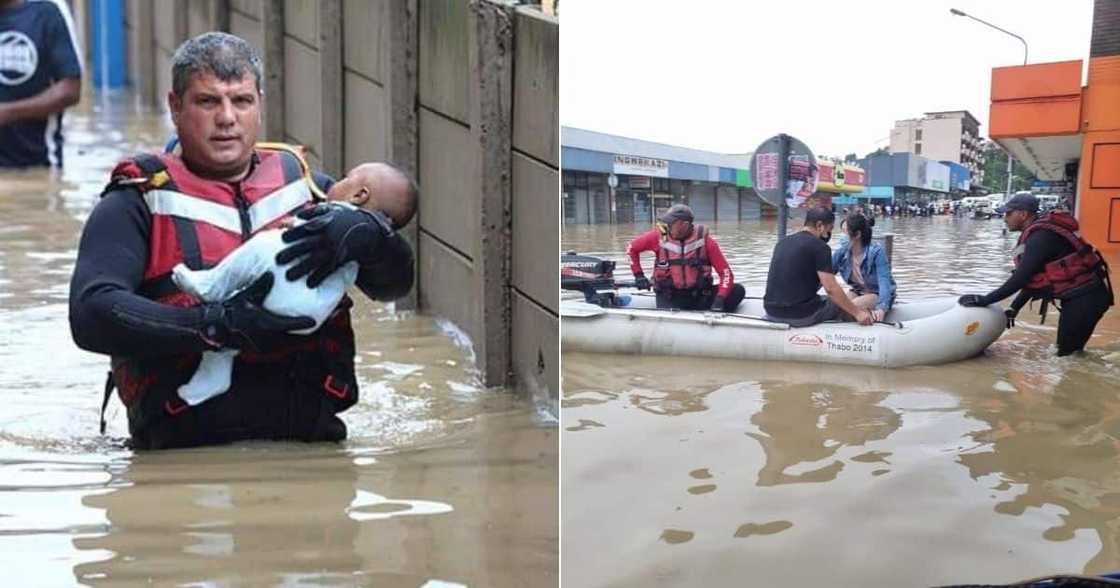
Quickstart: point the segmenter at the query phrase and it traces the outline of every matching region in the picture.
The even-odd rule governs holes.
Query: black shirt
[[[0,10],[0,102],[12,102],[37,96],[56,82],[68,78],[81,78],[81,68],[69,13],[64,4],[43,0],[27,0],[11,8]],[[0,168],[55,165],[62,166],[62,112],[43,118],[20,120],[0,126]]]
[[[821,286],[817,272],[833,273],[830,247],[819,238],[806,231],[799,231],[781,239],[775,247],[769,269],[763,307],[769,315],[779,318],[802,318],[813,315],[825,302],[817,293]]]

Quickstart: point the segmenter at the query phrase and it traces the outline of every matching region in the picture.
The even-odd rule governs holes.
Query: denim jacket
[[[889,311],[894,301],[896,289],[896,284],[891,272],[890,264],[885,251],[881,245],[873,241],[866,247],[866,252],[861,264],[861,273],[868,292],[878,294],[879,298],[877,308]],[[845,241],[833,252],[832,263],[834,272],[844,278],[847,283],[852,284],[852,262],[850,254],[850,241]]]

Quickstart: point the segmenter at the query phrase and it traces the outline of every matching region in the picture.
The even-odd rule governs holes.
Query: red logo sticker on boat
[[[979,329],[980,323],[979,321],[973,321],[966,326],[965,332],[966,336],[971,336]]]
[[[795,335],[790,336],[788,340],[790,344],[801,346],[820,347],[823,343],[823,339],[816,335],[795,334]]]

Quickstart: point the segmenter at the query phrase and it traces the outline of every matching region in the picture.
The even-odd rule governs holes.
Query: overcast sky
[[[952,6],[1022,36],[1028,42],[1030,63],[1088,59],[1092,14],[1092,0],[725,0],[563,0],[560,5],[562,23],[560,79],[561,124],[591,130],[724,153],[749,152],[770,135],[785,131],[806,142],[817,155],[864,154],[886,144],[894,120],[921,116],[923,112],[968,109],[981,123],[981,135],[987,136],[991,67],[1022,64],[1024,48],[1018,40],[970,19],[949,14]]]

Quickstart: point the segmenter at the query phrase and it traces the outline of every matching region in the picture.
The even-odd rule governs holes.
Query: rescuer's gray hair
[[[255,78],[257,90],[261,93],[262,61],[254,48],[242,38],[223,32],[208,32],[187,40],[178,47],[172,58],[172,90],[176,96],[183,97],[192,75],[201,72],[210,72],[220,80],[228,82],[241,79],[250,72]]]

